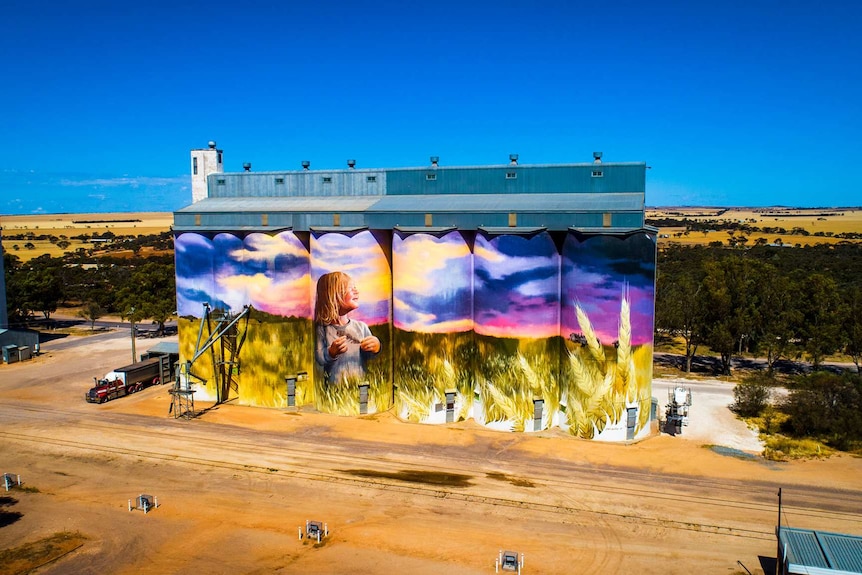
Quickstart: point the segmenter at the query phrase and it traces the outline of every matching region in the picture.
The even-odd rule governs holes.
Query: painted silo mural
[[[311,238],[311,277],[314,288],[314,311],[315,365],[314,388],[315,406],[320,411],[343,415],[355,415],[386,410],[392,406],[391,347],[391,247],[389,234],[364,230],[356,233],[314,233]]]
[[[296,407],[313,403],[312,381],[310,377],[313,367],[313,340],[310,323],[311,317],[310,262],[307,235],[301,239],[293,232],[288,231],[273,235],[253,232],[244,238],[241,252],[235,252],[235,257],[242,260],[241,273],[227,280],[238,285],[238,290],[246,294],[246,303],[253,308],[242,348],[238,391],[239,403],[283,408],[293,402]],[[295,386],[293,400],[289,402],[286,377],[298,376]]]
[[[442,423],[459,421],[472,417],[474,356],[473,327],[473,272],[470,239],[462,232],[452,231],[441,235],[421,233],[410,234],[396,233],[393,238],[393,291],[394,383],[397,389],[396,413],[402,420],[425,423]]]
[[[363,230],[355,232],[297,232],[234,234],[179,233],[175,243],[181,357],[189,360],[219,320],[202,325],[206,302],[214,314],[236,314],[251,305],[249,320],[237,323],[234,336],[243,345],[235,362],[221,362],[229,350],[202,356],[191,369],[197,399],[220,401],[233,398],[242,404],[271,407],[310,406],[325,413],[356,415],[394,409],[397,416],[408,422],[445,423],[471,419],[496,430],[533,432],[558,426],[577,437],[614,441],[643,437],[648,433],[651,392],[655,263],[655,237],[645,232],[618,236],[543,231],[532,235],[491,235],[469,231],[426,233]],[[214,369],[220,369],[226,389],[215,389]]]
[[[560,341],[560,256],[552,237],[547,231],[532,236],[506,235],[487,237],[477,234],[474,250],[474,325],[477,349],[476,378],[477,395],[474,416],[479,422],[496,429],[511,431],[537,431],[550,426],[559,407],[560,396],[559,375]]]
[[[183,360],[192,359],[199,344],[205,342],[221,321],[226,323],[249,305],[252,309],[246,321],[240,320],[233,329],[230,343],[220,340],[210,352],[203,355],[192,366],[190,379],[196,386],[196,397],[205,400],[236,400],[241,404],[272,407],[288,406],[286,376],[311,372],[313,352],[311,328],[310,269],[308,248],[292,231],[274,235],[256,233],[247,235],[244,239],[232,234],[217,234],[212,238],[196,233],[182,233],[175,240],[178,299],[180,352]],[[299,377],[293,400],[297,406],[312,402],[311,380]],[[217,390],[213,369],[222,369],[227,388]],[[201,323],[205,313],[204,303],[208,303],[211,311],[210,321]],[[240,357],[233,357],[231,348],[240,347]]]
[[[626,236],[580,236],[569,234],[563,245],[561,333],[565,339],[566,349],[561,370],[564,382],[562,400],[565,417],[561,417],[560,425],[575,436],[616,441],[636,438],[647,434],[651,395],[655,262],[655,238],[645,233]]]
[[[179,316],[200,317],[204,303],[215,304],[213,300],[215,293],[213,271],[214,248],[210,239],[203,235],[195,233],[184,233],[177,236],[174,243],[175,255],[175,266],[177,285],[177,303]]]

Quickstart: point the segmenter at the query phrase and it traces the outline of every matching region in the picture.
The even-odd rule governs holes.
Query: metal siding
[[[781,534],[787,545],[787,555],[789,562],[812,567],[830,567],[822,553],[819,545],[813,532],[800,530],[782,529]]]
[[[382,195],[386,189],[386,170],[343,170],[338,171],[266,172],[250,172],[211,174],[208,178],[209,198],[268,197],[285,197],[308,196],[326,197],[341,196],[361,196]],[[276,178],[284,178],[284,184],[275,184]],[[376,181],[368,182],[369,175],[375,177]],[[225,182],[222,186],[216,182],[221,178]],[[331,178],[331,183],[324,183],[324,178]]]
[[[243,228],[255,227],[306,230],[311,226],[331,226],[336,212],[343,226],[366,226],[377,229],[390,229],[397,225],[424,227],[426,214],[430,214],[434,225],[473,229],[483,226],[501,227],[509,225],[512,213],[518,225],[563,230],[571,228],[596,229],[612,234],[614,230],[641,228],[644,224],[645,163],[612,163],[515,166],[508,165],[440,168],[404,168],[400,169],[217,173],[208,177],[210,196],[175,213],[175,224],[185,229],[193,228],[197,217],[200,227]],[[603,227],[603,216],[611,213],[611,227]],[[438,179],[432,183],[425,180],[426,173],[435,173]],[[506,172],[515,172],[518,178],[506,180]],[[602,178],[591,177],[594,170],[602,170]],[[323,177],[333,178],[331,184],[323,184]],[[262,215],[267,215],[267,226],[262,226]],[[276,178],[284,178],[284,184],[275,184]],[[367,182],[369,175],[377,179],[373,182]],[[222,178],[225,185],[215,184]]]
[[[425,212],[484,212],[505,211],[521,213],[530,212],[580,212],[584,211],[611,212],[625,211],[630,212],[643,211],[644,199],[643,194],[637,193],[593,194],[589,193],[573,194],[550,193],[544,194],[527,194],[499,195],[475,194],[404,196],[384,196],[370,209],[374,211]]]
[[[862,573],[862,538],[852,536],[830,533],[816,532],[819,541],[830,566],[835,569],[857,573]]]
[[[494,166],[475,168],[439,168],[391,170],[387,171],[387,195],[460,194],[489,194],[578,193],[645,192],[645,164],[604,164],[598,165],[586,164],[563,166]],[[592,178],[593,169],[601,169],[604,177]],[[517,178],[512,180],[506,179],[506,172],[516,172]],[[436,174],[436,181],[426,181],[426,174]]]

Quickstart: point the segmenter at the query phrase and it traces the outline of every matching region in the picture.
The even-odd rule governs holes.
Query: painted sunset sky
[[[474,320],[476,333],[498,337],[531,338],[545,338],[559,335],[560,256],[550,234],[543,232],[530,237],[514,235],[501,235],[490,239],[477,234],[474,249],[475,281],[474,286]]]
[[[563,250],[562,303],[562,335],[567,338],[570,333],[581,333],[575,314],[575,304],[580,305],[587,315],[600,340],[605,344],[610,344],[618,339],[621,301],[624,293],[628,293],[631,311],[632,345],[651,344],[653,340],[655,249],[654,239],[642,233],[626,237],[596,236],[581,242],[572,235],[566,237]]]
[[[238,312],[245,304],[274,315],[312,318],[315,281],[326,272],[342,271],[352,276],[359,290],[360,306],[350,316],[374,326],[391,320],[398,329],[426,333],[475,332],[496,337],[540,338],[580,333],[573,306],[581,305],[601,340],[609,344],[618,338],[620,304],[624,293],[628,294],[631,310],[632,344],[652,343],[655,260],[655,240],[645,233],[624,237],[598,236],[583,240],[567,234],[561,257],[551,236],[545,232],[530,237],[511,235],[491,237],[476,235],[472,254],[467,236],[456,230],[440,237],[427,234],[393,235],[391,274],[388,256],[388,237],[366,230],[356,233],[311,234],[309,248],[290,231],[274,235],[251,233],[242,240],[233,234],[216,234],[212,239],[196,233],[181,233],[175,241],[179,315],[201,317],[204,303]]]
[[[273,236],[260,233],[249,234],[243,241],[231,234],[218,234],[212,239],[193,233],[185,233],[178,236],[175,242],[177,278],[178,310],[181,315],[201,316],[203,302],[237,312],[250,303],[255,309],[276,315],[311,318],[310,289],[310,267],[308,250],[292,232],[283,232]]]
[[[467,241],[460,232],[455,231],[438,238],[429,234],[415,234],[403,236],[396,233],[393,238],[393,323],[397,328],[409,331],[428,333],[446,333],[470,331],[473,327],[473,285],[472,256]]]

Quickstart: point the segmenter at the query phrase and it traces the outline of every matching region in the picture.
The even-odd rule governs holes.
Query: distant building
[[[276,407],[307,407],[348,416],[393,409],[406,421],[443,424],[471,418],[493,429],[533,432],[559,426],[576,436],[613,441],[633,440],[649,434],[655,278],[656,229],[644,225],[645,163],[603,162],[599,152],[587,163],[524,165],[514,153],[504,165],[445,166],[434,156],[426,166],[386,169],[360,169],[352,159],[343,170],[312,170],[308,161],[298,170],[266,172],[223,172],[220,152],[212,142],[208,150],[193,150],[193,179],[202,177],[203,164],[217,167],[193,196],[194,203],[174,213],[181,357],[188,361],[203,344],[201,318],[213,310],[230,317],[251,306],[251,319],[226,346],[208,348],[208,358],[190,367],[197,398],[224,400],[227,394],[242,404]],[[347,326],[315,322],[315,304],[331,297]],[[330,344],[343,337],[346,352]],[[369,335],[379,345],[362,343]]]

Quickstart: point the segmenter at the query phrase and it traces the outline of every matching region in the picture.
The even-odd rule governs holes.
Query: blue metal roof
[[[259,231],[283,229],[306,231],[314,228],[344,226],[389,229],[396,227],[451,227],[472,231],[483,227],[539,227],[555,230],[567,230],[571,228],[593,228],[606,231],[643,227],[644,195],[639,193],[534,194],[486,194],[313,197],[279,197],[207,198],[176,212],[174,230],[179,231]]]
[[[811,530],[791,528],[782,528],[780,532],[780,541],[785,552],[790,573],[804,573],[808,572],[827,573],[855,573],[862,574],[862,537],[850,535]]]

